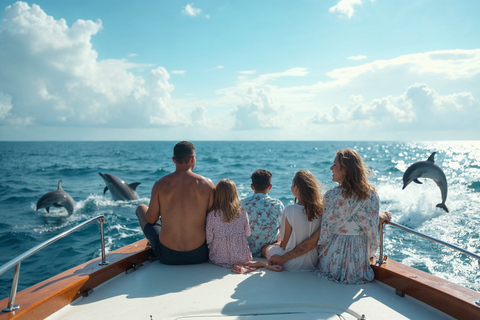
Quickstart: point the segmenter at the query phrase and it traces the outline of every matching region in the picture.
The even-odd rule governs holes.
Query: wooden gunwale
[[[150,249],[147,245],[146,239],[143,239],[114,251],[108,254],[106,259],[110,264],[105,266],[100,266],[101,258],[94,259],[57,275],[51,278],[41,282],[17,293],[15,304],[21,307],[13,312],[0,312],[0,320],[15,319],[42,319],[52,314],[75,300],[90,290],[131,268],[132,266],[140,264],[148,260],[148,253]],[[1,310],[8,305],[8,297],[0,301]]]
[[[480,293],[466,288],[422,271],[389,259],[386,263],[381,266],[372,265],[375,275],[375,279],[392,287],[451,316],[457,319],[480,319],[480,307],[475,304],[475,300],[480,299]]]

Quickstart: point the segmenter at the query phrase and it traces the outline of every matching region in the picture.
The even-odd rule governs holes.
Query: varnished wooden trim
[[[0,320],[15,319],[42,319],[50,315],[75,300],[89,290],[96,287],[130,268],[134,265],[142,263],[148,260],[148,250],[146,238],[132,244],[121,248],[108,254],[106,258],[110,265],[103,266],[99,266],[100,258],[95,259],[73,268],[24,290],[18,293],[14,302],[21,307],[13,312],[0,312]],[[8,305],[8,298],[0,301],[0,310]]]
[[[388,259],[386,264],[379,266],[371,265],[375,273],[375,279],[390,286],[451,316],[457,319],[480,319],[480,307],[475,304],[475,300],[480,298],[480,293],[466,288],[417,269],[402,264],[392,260]]]

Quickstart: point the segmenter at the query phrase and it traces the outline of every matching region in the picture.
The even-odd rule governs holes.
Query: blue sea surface
[[[252,193],[250,174],[258,168],[265,168],[273,173],[273,187],[269,195],[280,199],[285,205],[294,202],[290,187],[294,172],[303,169],[310,170],[323,185],[323,192],[333,187],[330,169],[336,150],[349,147],[358,151],[374,174],[371,180],[376,187],[381,200],[381,209],[390,211],[395,222],[479,254],[480,250],[480,141],[452,142],[233,142],[213,142],[195,142],[197,157],[195,172],[209,178],[215,183],[224,178],[233,179],[242,198]],[[144,238],[134,212],[137,205],[149,202],[151,189],[155,181],[174,170],[174,164],[171,159],[175,142],[0,142],[0,266],[22,253],[92,217],[102,215],[106,217],[105,231],[107,252]],[[406,264],[480,292],[479,265],[474,259],[387,225],[384,249],[389,258]],[[99,225],[95,222],[62,239],[27,259],[21,264],[18,290],[23,289],[100,255],[100,242]],[[432,180],[422,179],[423,185],[411,184],[403,191],[402,176],[407,167],[417,161],[426,160],[433,151],[437,152],[434,160],[445,172],[449,186],[446,204],[451,212],[447,213],[435,206],[441,202],[440,190]],[[137,189],[140,199],[133,201],[113,201],[108,191],[104,194],[105,183],[97,172],[113,174],[128,183],[141,182]],[[48,214],[44,209],[36,210],[36,203],[43,194],[56,189],[59,180],[63,181],[63,189],[71,195],[76,202],[74,213],[69,216],[63,208],[52,208]],[[13,275],[13,268],[0,276],[0,299],[9,296]]]

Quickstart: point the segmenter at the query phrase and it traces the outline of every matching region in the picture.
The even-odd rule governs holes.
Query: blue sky
[[[458,1],[329,0],[305,1],[120,1],[86,0],[17,2],[0,0],[3,12],[0,26],[0,140],[480,140],[480,1]]]

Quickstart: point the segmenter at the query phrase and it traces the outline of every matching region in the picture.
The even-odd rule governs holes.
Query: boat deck
[[[199,319],[271,319],[357,319],[361,319],[363,314],[368,319],[454,319],[414,299],[396,295],[392,288],[376,281],[362,285],[343,285],[322,279],[309,272],[277,272],[261,269],[248,274],[235,274],[228,270],[208,263],[188,266],[167,266],[154,261],[145,263],[138,270],[128,274],[124,273],[97,288],[89,296],[80,298],[48,318],[48,320],[63,319],[143,319],[147,320],[192,318]]]
[[[0,320],[29,319],[142,319],[149,320],[194,318],[199,319],[363,319],[421,319],[480,319],[480,308],[475,301],[480,298],[479,293],[391,260],[381,266],[374,266],[375,281],[361,285],[344,285],[321,279],[310,272],[278,272],[262,269],[246,274],[235,274],[229,270],[208,263],[186,266],[169,266],[148,259],[150,250],[145,239],[113,251],[107,255],[108,265],[99,265],[99,258],[87,262],[41,282],[18,293],[14,302],[21,307],[13,312],[0,312]],[[401,297],[395,293],[395,287],[406,295]],[[7,307],[8,297],[0,302]]]

